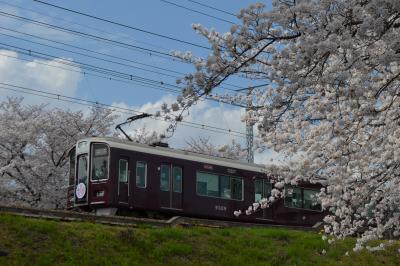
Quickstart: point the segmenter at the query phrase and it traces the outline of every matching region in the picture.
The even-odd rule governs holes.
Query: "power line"
[[[205,13],[200,11],[196,10],[180,5],[173,2],[168,1],[164,0],[160,0],[160,1],[177,7],[193,12],[215,19],[221,21],[231,24],[235,24],[234,22],[227,20],[211,15]],[[35,1],[37,0],[33,0]]]
[[[98,32],[104,33],[109,35],[113,35],[115,33],[111,33],[107,31],[86,25],[81,24],[77,22],[70,21],[61,17],[52,16],[41,12],[14,4],[11,4],[0,0],[0,3],[4,4],[8,6],[15,7],[29,12],[35,14],[52,19],[57,20],[63,21],[71,25],[78,25],[78,26],[86,28],[91,29]],[[146,42],[135,39],[131,39],[135,42],[162,49],[166,51],[168,51],[171,49],[163,47]]]
[[[59,41],[53,40],[35,35],[19,31],[16,30],[3,27],[0,26],[0,30],[1,29],[28,36],[38,39],[63,45],[69,47],[92,53],[124,61],[153,68],[161,70],[172,73],[180,74],[181,75],[185,75],[185,73],[180,72],[168,69],[155,66],[137,61],[108,54],[95,51],[85,48],[74,45],[69,44]],[[16,37],[14,36],[14,38],[18,38]],[[60,49],[62,48],[58,48],[56,49]]]
[[[0,29],[20,34],[49,42],[51,42],[76,49],[111,58],[140,65],[145,66],[164,71],[177,74],[184,76],[186,73],[181,72],[144,63],[130,59],[120,57],[108,54],[95,51],[85,48],[50,39],[31,34],[0,26]],[[21,38],[14,36],[8,35],[3,33],[3,35],[33,43],[69,52],[74,53],[88,57],[90,57],[89,55],[71,51],[70,50],[66,50],[62,48],[51,46],[44,44]],[[172,75],[164,74],[166,73],[157,72],[150,70],[146,70],[138,67],[130,66],[136,68],[147,71],[156,73],[162,75],[168,76],[176,78],[181,78],[180,76]],[[225,85],[245,90],[248,88],[241,87],[234,84],[229,83],[225,82]],[[220,88],[237,92],[240,90],[231,89],[224,86],[219,86]],[[119,63],[123,66],[125,64]],[[103,60],[102,58],[98,60]]]
[[[164,35],[139,28],[117,22],[107,19],[99,17],[85,13],[60,6],[52,4],[43,1],[37,0],[33,0],[36,2],[66,11],[74,13],[80,15],[88,17],[94,19],[112,24],[119,26],[148,34],[155,36],[164,38],[178,42],[201,48],[209,50],[211,49],[208,47],[197,44],[190,42],[178,39],[174,37]]]
[[[157,71],[147,69],[118,62],[94,56],[89,55],[85,53],[82,53],[62,48],[49,45],[18,37],[0,32],[0,35],[2,35],[19,40],[55,49],[71,53],[90,58],[110,63],[116,64],[122,66],[127,67],[161,75],[171,77],[177,79],[181,78],[180,76],[167,74]],[[112,56],[76,46],[71,46],[78,49],[80,49],[105,56],[120,59],[124,58],[116,57]],[[231,91],[240,92],[248,88],[243,88],[239,90],[235,89],[227,88],[224,86],[219,86],[219,88]],[[36,36],[29,34],[26,35],[31,36],[48,41],[53,41],[48,39]],[[0,26],[0,28],[9,31],[13,31],[8,29]],[[70,45],[55,41],[54,42],[69,46]],[[171,71],[171,70],[160,68],[160,69],[167,71]],[[18,31],[14,31],[15,32],[23,34],[26,34]],[[135,61],[127,60],[125,60],[140,64]],[[152,66],[147,64],[143,64],[147,66]],[[227,85],[232,86],[232,85],[225,83]],[[185,73],[180,73],[183,75]],[[172,72],[176,72],[177,71],[172,71]],[[154,68],[158,68],[160,67],[156,67]]]
[[[210,9],[219,11],[226,14],[236,17],[236,15],[230,12],[224,11],[226,10],[219,9],[213,6],[208,5],[203,3],[197,2],[199,1],[188,0],[187,1],[197,4],[201,6],[206,7]]]
[[[6,86],[14,88],[12,89],[6,88],[0,86],[0,88],[23,92],[27,91],[34,95],[44,97],[50,96],[52,99],[56,99],[62,101],[74,102],[80,104],[84,103],[92,106],[94,105],[100,107],[111,108],[116,109],[124,112],[122,113],[131,114],[129,113],[143,114],[143,112],[137,110],[101,103],[97,101],[93,101],[75,97],[66,96],[61,94],[53,93],[46,91],[34,89],[7,83],[0,82],[0,84]],[[244,138],[245,133],[240,132],[229,129],[222,128],[198,123],[186,121],[176,121],[185,126],[192,127],[205,130],[210,131],[227,134],[238,137]],[[149,117],[156,120],[167,122],[161,119],[166,117],[158,117],[154,114],[150,114],[153,116]]]
[[[154,89],[159,90],[165,91],[179,95],[181,93],[177,90],[174,90],[170,88],[163,87],[159,85],[154,84],[150,84],[138,81],[128,80],[124,80],[100,75],[79,70],[76,70],[59,66],[55,65],[47,64],[43,62],[34,62],[37,64],[44,65],[50,67],[61,69],[72,72],[79,73],[83,75],[88,75],[108,80],[113,81],[115,81],[132,85],[132,84]],[[12,56],[0,53],[0,56],[11,58],[21,61],[32,62],[29,60]],[[30,56],[29,53],[23,53],[22,51],[22,54]],[[39,56],[34,56],[43,59],[47,59]],[[57,61],[57,63],[64,63],[61,61]]]
[[[153,55],[174,61],[178,61],[180,62],[187,63],[178,57],[170,54],[147,48],[130,44],[128,43],[118,41],[91,34],[78,31],[66,28],[43,22],[42,22],[24,17],[19,16],[5,12],[0,11],[0,15],[2,15],[16,19],[30,22],[31,23],[45,27],[57,30],[75,35],[108,43],[113,43],[114,45],[122,47],[136,51],[140,51],[147,54]]]
[[[49,45],[41,43],[26,39],[18,37],[3,33],[0,32],[0,35],[2,35],[19,40],[20,40],[31,43],[36,44],[47,47],[71,53],[90,58],[98,60],[123,66],[141,70],[153,73],[170,77],[174,78],[178,78],[180,77],[168,74],[167,74],[160,72],[147,69],[126,64],[106,59],[94,56],[89,55],[84,53],[77,52],[62,48]],[[3,28],[1,27],[0,27],[1,30]]]
[[[176,56],[169,54],[137,46],[117,41],[86,33],[54,25],[23,17],[0,11],[0,15],[11,17],[15,19],[26,21],[35,24],[45,27],[79,36],[104,42],[109,44],[110,43],[117,46],[129,49],[147,54],[157,56],[166,59],[171,60],[176,62],[187,63],[187,62]],[[243,89],[244,88],[233,84],[224,83],[227,85],[234,87]],[[149,50],[151,52],[145,52]],[[154,54],[151,53],[154,52]]]
[[[82,68],[91,71],[125,79],[134,80],[138,80],[155,83],[157,84],[161,83],[163,85],[179,89],[181,90],[182,88],[178,86],[160,81],[155,80],[147,78],[145,78],[135,75],[118,71],[111,69],[107,68],[99,67],[89,64],[77,61],[72,61],[67,59],[63,59],[64,62],[60,62],[60,63],[75,67]],[[22,50],[27,52],[31,56],[35,57],[35,53],[36,54],[47,57],[46,59],[59,59],[59,57],[45,53],[40,52],[29,49],[23,48],[16,46],[3,43],[0,42],[0,45],[2,45],[16,49]]]
[[[155,89],[165,91],[179,95],[182,94],[180,90],[170,88],[162,86],[164,83],[156,81],[148,82],[127,77],[122,77],[118,75],[114,75],[105,73],[101,71],[96,71],[94,72],[99,72],[103,74],[109,75],[109,77],[91,73],[79,70],[75,70],[58,66],[48,64],[41,62],[37,62],[35,63],[40,64],[55,68],[58,68],[73,72],[80,73],[84,75],[89,75],[109,80],[113,80],[119,82],[129,84],[133,84]],[[216,102],[230,105],[238,107],[245,108],[246,106],[238,104],[231,102],[227,102],[222,100],[218,100],[210,97],[205,97],[204,100],[207,100]],[[23,52],[17,51],[23,54],[29,56],[48,60],[49,58],[44,57],[32,54],[34,51],[26,49],[22,49],[29,52]],[[59,63],[81,69],[80,65],[64,62],[68,60],[64,59],[56,62]],[[0,53],[0,56],[12,58],[23,61],[29,61],[25,59],[3,54]],[[93,71],[95,70],[89,68],[88,71]],[[57,57],[53,57],[53,59],[61,59]],[[181,87],[175,86],[177,89]],[[123,79],[129,79],[127,80],[121,80]],[[175,85],[169,85],[169,86],[173,86]],[[203,99],[198,99],[201,101]],[[156,84],[160,83],[160,85]]]

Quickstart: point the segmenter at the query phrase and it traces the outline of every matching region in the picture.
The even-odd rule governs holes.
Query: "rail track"
[[[320,225],[318,224],[312,227],[293,226],[289,226],[266,224],[248,223],[229,221],[215,220],[196,218],[181,216],[175,216],[167,220],[132,217],[98,215],[90,213],[86,213],[62,210],[54,210],[22,207],[2,206],[0,204],[0,213],[26,217],[52,220],[67,221],[89,222],[110,225],[125,226],[136,227],[142,225],[153,227],[174,227],[178,226],[187,227],[195,226],[216,228],[239,227],[267,227],[282,228],[309,231],[316,231],[320,229]]]

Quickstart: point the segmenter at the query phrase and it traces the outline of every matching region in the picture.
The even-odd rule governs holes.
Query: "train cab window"
[[[254,183],[255,185],[255,202],[258,202],[262,200],[260,199],[267,198],[271,195],[272,186],[269,180],[265,179],[256,179]]]
[[[319,192],[318,190],[306,189],[304,189],[303,192],[303,198],[304,208],[307,209],[313,210],[320,211],[322,210],[321,205],[317,197],[317,195]]]
[[[174,168],[173,166],[173,192],[181,193],[182,191],[182,168],[180,167],[175,166]]]
[[[92,157],[92,174],[91,179],[94,180],[103,180],[108,179],[108,148],[106,145],[102,144],[93,144]]]
[[[128,182],[128,161],[123,159],[120,159],[119,162],[119,175],[118,173],[119,178],[119,182]]]
[[[136,186],[140,188],[145,188],[147,185],[147,163],[138,161],[136,164]]]
[[[302,208],[303,206],[302,189],[298,187],[290,186],[286,186],[285,189],[284,205],[285,207],[294,208]]]
[[[170,189],[170,166],[168,165],[161,165],[160,174],[160,190],[165,191],[169,191]]]

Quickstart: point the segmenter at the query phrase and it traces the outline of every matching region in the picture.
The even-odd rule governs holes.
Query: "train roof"
[[[248,163],[226,158],[211,156],[203,154],[196,153],[188,151],[175,149],[166,147],[155,146],[151,146],[146,144],[142,144],[128,141],[117,138],[109,137],[92,137],[80,140],[80,141],[101,142],[107,143],[111,147],[130,150],[137,151],[145,153],[158,155],[175,158],[186,160],[199,162],[207,164],[218,165],[238,169],[257,172],[261,173],[265,173],[265,165],[259,164]]]

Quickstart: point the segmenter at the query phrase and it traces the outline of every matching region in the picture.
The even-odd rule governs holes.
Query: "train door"
[[[183,176],[183,168],[179,166],[170,164],[162,164],[160,168],[160,206],[163,208],[167,208],[171,209],[182,210],[182,204],[183,196],[182,198]]]
[[[130,168],[129,163],[129,158],[125,157],[120,157],[118,163],[118,201],[119,203],[128,204],[129,194],[130,194],[129,185]]]

